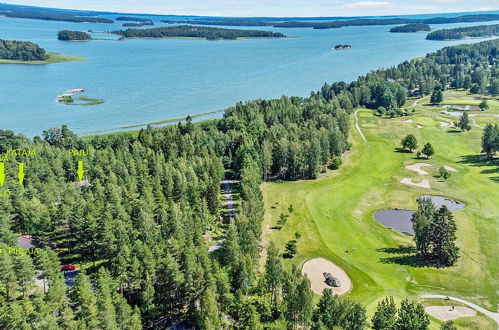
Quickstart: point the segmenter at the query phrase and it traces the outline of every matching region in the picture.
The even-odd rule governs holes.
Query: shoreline
[[[28,61],[14,60],[0,59],[0,64],[13,64],[36,65],[41,65],[58,63],[71,62],[79,62],[87,60],[83,57],[75,56],[65,55],[58,53],[52,52],[48,52],[48,58],[43,61]]]

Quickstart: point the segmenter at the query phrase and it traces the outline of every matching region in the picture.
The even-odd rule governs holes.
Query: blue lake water
[[[30,136],[39,135],[45,129],[66,124],[78,134],[85,135],[116,130],[129,125],[146,123],[216,110],[221,110],[238,102],[260,98],[275,98],[284,95],[306,96],[313,90],[318,90],[323,83],[341,80],[349,81],[374,69],[391,66],[449,45],[480,41],[474,40],[446,42],[425,40],[426,33],[396,34],[387,32],[392,26],[353,27],[325,30],[315,30],[307,28],[279,29],[264,27],[259,29],[278,31],[301,38],[275,39],[252,39],[236,41],[212,41],[169,39],[137,39],[122,41],[61,42],[57,40],[57,31],[62,29],[104,31],[121,29],[121,24],[88,24],[7,18],[0,18],[0,38],[32,41],[38,43],[48,51],[84,57],[87,61],[40,65],[0,64],[0,128],[13,130]],[[84,88],[88,97],[105,99],[105,104],[87,107],[58,104],[56,96],[71,88]],[[353,45],[351,50],[337,51],[330,49],[339,42]],[[433,25],[434,29],[483,24]],[[204,118],[221,116],[220,112]],[[157,21],[156,26],[166,25]]]

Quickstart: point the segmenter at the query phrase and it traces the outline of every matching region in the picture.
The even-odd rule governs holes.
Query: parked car
[[[76,266],[68,264],[66,265],[61,266],[61,271],[72,271],[76,269]]]

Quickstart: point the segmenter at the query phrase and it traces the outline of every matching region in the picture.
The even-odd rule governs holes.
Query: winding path
[[[494,320],[499,324],[499,313],[495,312],[492,312],[481,307],[475,304],[459,298],[448,296],[441,295],[425,294],[427,295],[422,295],[421,298],[428,299],[428,298],[447,299],[462,303],[468,306],[489,317]]]
[[[354,114],[355,118],[355,125],[356,129],[359,133],[364,143],[367,143],[367,140],[364,135],[360,128],[358,120],[357,114],[361,109],[357,109]]]

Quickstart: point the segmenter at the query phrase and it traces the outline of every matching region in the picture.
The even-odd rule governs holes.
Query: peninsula
[[[427,24],[423,24],[415,23],[413,24],[409,24],[401,26],[393,27],[395,28],[390,29],[390,32],[395,33],[409,33],[422,32],[426,32],[430,31],[430,26]]]
[[[46,64],[76,61],[83,61],[84,58],[72,56],[67,56],[56,53],[46,52],[46,50],[35,43],[26,41],[13,41],[0,39],[0,64]]]
[[[459,28],[447,29],[443,29],[439,30],[429,33],[426,39],[429,40],[456,40],[468,38],[481,38],[499,36],[499,23],[494,25],[486,25],[463,27]]]

